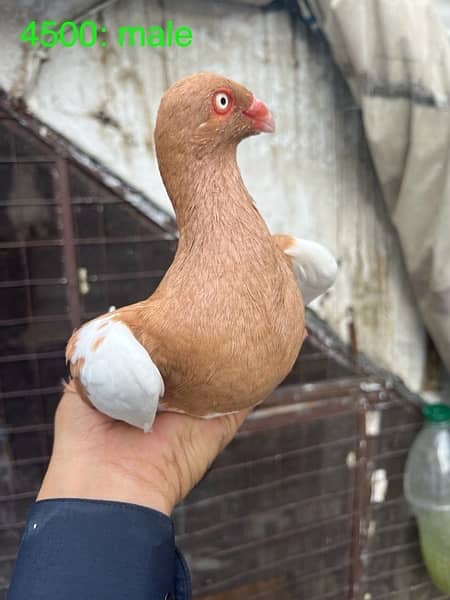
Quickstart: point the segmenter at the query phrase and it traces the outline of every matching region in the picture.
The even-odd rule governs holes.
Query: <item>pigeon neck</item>
[[[236,147],[229,147],[222,152],[198,158],[191,161],[184,159],[182,164],[174,169],[172,165],[170,176],[164,172],[164,165],[160,165],[162,176],[175,211],[181,242],[193,243],[197,240],[206,238],[213,239],[218,236],[224,236],[225,232],[236,231],[236,227],[246,221],[262,221],[244,184],[236,161]]]

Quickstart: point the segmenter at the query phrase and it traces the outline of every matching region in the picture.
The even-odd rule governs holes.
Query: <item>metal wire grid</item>
[[[309,403],[304,395],[300,404],[292,402],[298,392],[298,386],[289,386],[275,393],[270,406],[253,415],[235,441],[218,460],[213,469],[176,515],[176,529],[179,533],[178,541],[190,560],[194,581],[194,595],[203,600],[244,598],[259,599],[274,598],[281,594],[285,598],[321,598],[337,592],[342,599],[348,597],[352,573],[354,492],[356,471],[346,468],[346,455],[357,450],[356,412],[352,398],[347,395],[329,402],[324,401],[325,384],[321,384],[322,400]],[[330,382],[328,392],[334,388]]]
[[[179,541],[191,559],[197,593],[205,600],[243,598],[268,600],[282,594],[286,598],[316,600],[384,598],[392,600],[444,600],[427,578],[419,556],[415,529],[406,513],[400,486],[402,463],[419,423],[417,413],[406,425],[401,422],[407,406],[392,393],[373,400],[387,414],[394,405],[398,412],[375,445],[366,436],[365,413],[372,399],[358,387],[360,367],[313,332],[289,378],[273,397],[269,412],[259,411],[248,422],[245,429],[175,515]],[[65,341],[74,325],[107,309],[110,304],[121,305],[149,294],[171,260],[175,245],[173,233],[146,219],[61,152],[24,133],[7,112],[0,113],[0,405],[0,587],[6,588],[26,514],[47,464],[52,438],[52,418],[60,392]],[[381,506],[372,506],[368,500],[369,474],[378,463],[388,468],[391,495]],[[35,181],[35,194],[5,198],[7,170],[14,182]],[[343,460],[353,452],[357,460],[351,470]],[[371,519],[377,524],[375,534],[369,535]]]
[[[403,495],[403,473],[409,449],[422,424],[422,420],[418,411],[407,405],[395,393],[389,392],[373,405],[380,411],[382,424],[379,435],[367,438],[368,455],[370,459],[368,476],[376,469],[385,469],[388,476],[388,489],[385,501],[379,504],[368,502],[365,520],[365,534],[362,554],[366,563],[361,579],[361,594],[370,594],[372,599],[389,600],[444,600],[450,597],[436,589],[431,582],[422,561],[415,521]]]
[[[111,304],[120,305],[147,296],[157,284],[171,260],[175,247],[174,236],[150,221],[76,165],[18,125],[7,113],[2,112],[0,119],[0,590],[7,585],[27,512],[45,470],[51,449],[53,414],[61,392],[61,381],[65,375],[64,354],[65,343],[72,330],[82,321],[107,310]],[[80,283],[80,269],[87,274],[83,293]]]
[[[52,440],[52,420],[61,389],[60,381],[64,374],[64,344],[73,327],[107,309],[111,304],[120,305],[146,296],[157,283],[170,262],[175,248],[174,236],[129,207],[122,198],[30,134],[24,139],[24,131],[4,113],[0,122],[0,180],[1,186],[0,209],[3,213],[3,226],[0,230],[0,250],[2,254],[0,290],[3,294],[0,315],[0,335],[3,342],[0,352],[0,417],[2,424],[0,515],[0,570],[6,586],[29,505],[33,500],[48,461]],[[291,379],[310,381],[349,371],[307,343],[302,363],[292,372]],[[80,268],[85,270],[84,289],[80,284]]]
[[[195,596],[202,600],[268,600],[281,596],[286,599],[331,600],[443,600],[449,598],[432,586],[421,560],[416,529],[402,493],[402,473],[407,452],[421,424],[420,412],[380,380],[376,391],[368,392],[366,381],[354,377],[338,383],[329,381],[303,387],[300,397],[298,385],[277,390],[263,415],[253,414],[236,440],[219,459],[202,483],[175,515],[179,543],[190,559],[194,580]],[[385,468],[388,479],[388,491],[384,502],[376,503],[371,500],[370,480],[373,470]],[[365,425],[367,411],[380,412],[381,428],[378,434],[368,435]]]

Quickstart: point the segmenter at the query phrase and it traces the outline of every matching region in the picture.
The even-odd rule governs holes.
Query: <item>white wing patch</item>
[[[161,374],[146,350],[137,340],[128,326],[112,314],[94,320],[86,324],[78,331],[74,351],[70,359],[72,365],[80,360],[81,367],[79,375],[79,380],[85,389],[92,404],[100,411],[115,419],[121,420],[146,431],[150,430],[157,410],[160,397],[164,395],[164,384]]]
[[[297,238],[293,238],[294,243],[284,251],[294,259],[294,270],[298,284],[302,293],[305,305],[309,304],[313,300],[322,294],[334,283],[337,273],[337,263],[334,257],[328,249],[316,242]]]

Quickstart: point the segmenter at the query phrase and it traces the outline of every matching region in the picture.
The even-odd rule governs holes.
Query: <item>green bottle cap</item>
[[[427,421],[436,422],[441,422],[450,421],[450,405],[442,404],[427,404],[422,409],[422,413]]]

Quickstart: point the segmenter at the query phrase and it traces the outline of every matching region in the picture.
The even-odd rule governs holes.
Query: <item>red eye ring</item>
[[[232,96],[230,91],[226,89],[222,89],[216,91],[213,96],[212,101],[212,105],[215,112],[220,115],[224,115],[228,113],[231,109],[233,105],[233,101]]]

